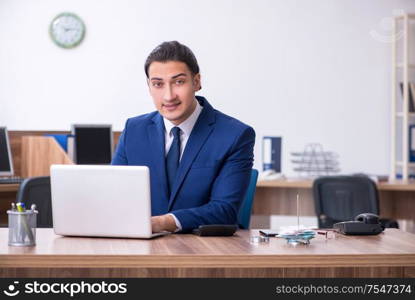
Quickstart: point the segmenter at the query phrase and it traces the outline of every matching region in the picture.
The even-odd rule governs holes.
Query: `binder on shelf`
[[[409,112],[415,112],[415,100],[413,96],[413,93],[415,89],[414,83],[408,82],[408,102],[409,108],[408,106]],[[403,101],[404,93],[404,87],[403,89],[404,83],[402,82],[400,82],[400,87],[402,95],[402,99]]]
[[[415,125],[410,125],[409,128],[409,162],[415,162]]]
[[[281,171],[281,148],[282,138],[273,136],[263,136],[263,143],[262,147],[263,153],[262,152],[263,165],[263,169],[264,171],[268,170],[272,170],[278,173],[282,172]]]
[[[409,99],[411,100],[415,110],[415,82],[410,82],[409,85]]]

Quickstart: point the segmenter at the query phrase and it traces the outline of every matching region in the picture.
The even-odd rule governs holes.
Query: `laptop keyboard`
[[[11,176],[13,177],[0,177],[0,184],[20,184],[24,179],[24,178],[16,176]]]

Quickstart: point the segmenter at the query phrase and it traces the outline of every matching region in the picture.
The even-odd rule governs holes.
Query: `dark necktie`
[[[180,157],[180,128],[178,127],[173,127],[171,131],[173,134],[174,138],[166,158],[166,170],[169,187],[169,193],[171,193],[174,182],[179,165]]]

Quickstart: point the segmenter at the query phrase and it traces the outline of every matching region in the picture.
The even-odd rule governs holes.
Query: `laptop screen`
[[[0,175],[13,175],[13,171],[12,158],[10,150],[9,140],[8,137],[7,128],[5,127],[0,127]]]

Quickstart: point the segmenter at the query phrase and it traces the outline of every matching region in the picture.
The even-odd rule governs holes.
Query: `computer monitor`
[[[72,133],[74,136],[74,162],[78,164],[110,164],[112,158],[113,148],[112,125],[86,125],[74,124],[72,127]]]
[[[12,176],[14,173],[13,167],[12,156],[10,149],[10,145],[8,135],[7,128],[5,127],[0,127],[0,176]]]

